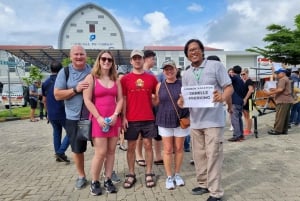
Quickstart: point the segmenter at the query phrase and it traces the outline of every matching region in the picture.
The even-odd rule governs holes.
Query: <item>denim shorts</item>
[[[128,127],[125,133],[124,134],[124,138],[127,140],[137,140],[138,138],[139,134],[141,134],[142,138],[153,138],[157,137],[157,127],[154,122],[155,121],[138,121],[136,122],[128,122]]]
[[[67,118],[66,123],[66,131],[69,138],[70,144],[72,151],[72,152],[77,153],[84,153],[86,151],[87,147],[87,141],[85,141],[77,139],[76,128],[77,128],[76,124],[77,125],[78,120],[68,120]]]

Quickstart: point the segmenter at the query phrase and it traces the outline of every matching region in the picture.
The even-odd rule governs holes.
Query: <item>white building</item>
[[[80,7],[75,10],[67,17],[63,23],[59,34],[58,45],[58,49],[69,49],[73,45],[82,45],[86,49],[125,49],[125,44],[124,35],[120,25],[112,15],[104,9],[92,3],[88,3]]]

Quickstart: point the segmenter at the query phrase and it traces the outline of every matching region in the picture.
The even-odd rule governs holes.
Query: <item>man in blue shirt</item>
[[[66,151],[69,145],[69,139],[67,135],[64,137],[62,141],[61,142],[62,136],[62,128],[66,129],[65,128],[65,124],[66,118],[64,104],[63,100],[57,101],[54,96],[54,86],[57,75],[57,74],[62,68],[62,64],[59,62],[55,61],[51,63],[50,68],[52,74],[50,76],[42,85],[42,91],[43,101],[45,108],[46,111],[48,111],[48,120],[51,124],[53,128],[53,139],[54,149],[57,163],[58,162],[64,162],[69,163],[70,161],[66,155],[65,156],[65,151]]]

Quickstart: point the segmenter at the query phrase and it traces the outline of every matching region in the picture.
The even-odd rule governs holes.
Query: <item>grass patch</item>
[[[30,108],[29,106],[27,107],[15,107],[11,109],[11,113],[9,109],[5,109],[1,111],[0,112],[0,120],[6,120],[4,119],[12,117],[21,118],[29,118],[30,114]],[[39,109],[36,109],[35,114],[36,115],[38,115],[39,111]]]

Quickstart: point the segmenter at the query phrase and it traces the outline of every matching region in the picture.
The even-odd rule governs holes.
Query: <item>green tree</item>
[[[68,57],[69,58],[64,58],[62,61],[62,65],[64,66],[68,66],[71,62],[70,58]],[[89,57],[87,57],[87,62],[86,60],[87,64],[89,64],[90,66],[94,66],[93,65],[95,61],[95,60]]]
[[[294,65],[300,64],[300,13],[295,18],[295,23],[296,29],[292,30],[284,26],[273,24],[266,27],[266,28],[270,33],[266,35],[262,40],[269,44],[264,48],[255,47],[247,49],[245,51],[255,52],[260,54],[265,57],[270,59],[275,62],[280,62],[289,64]]]
[[[27,86],[31,85],[35,80],[41,81],[43,78],[43,76],[40,69],[38,67],[34,66],[32,66],[31,68],[30,66],[29,77],[24,77],[22,78],[24,82],[25,82]]]

